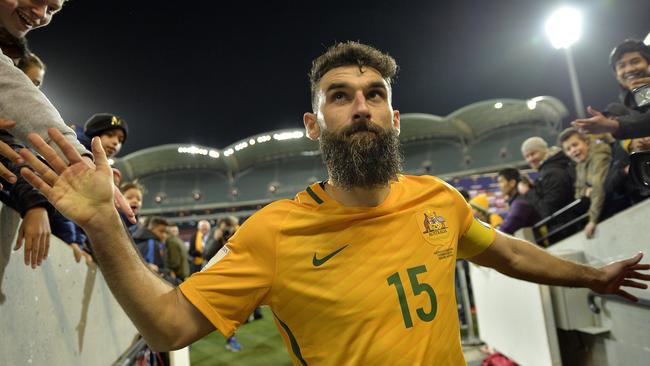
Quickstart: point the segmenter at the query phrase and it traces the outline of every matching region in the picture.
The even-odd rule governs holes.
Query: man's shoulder
[[[450,184],[438,177],[429,175],[423,175],[419,176],[411,175],[400,175],[398,181],[404,188],[406,192],[411,192],[421,194],[427,192],[438,195],[439,194],[452,194],[454,195],[459,194],[456,189]]]
[[[407,186],[417,186],[434,187],[453,188],[449,184],[440,178],[435,176],[429,175],[400,175],[398,179],[399,182]]]

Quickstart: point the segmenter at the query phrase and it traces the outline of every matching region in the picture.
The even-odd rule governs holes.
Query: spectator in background
[[[76,239],[75,225],[53,208],[42,194],[33,188],[20,176],[19,171],[21,166],[0,155],[0,166],[3,165],[15,174],[17,178],[15,184],[0,179],[0,187],[5,187],[0,198],[6,204],[19,212],[23,220],[19,228],[15,251],[25,244],[25,264],[30,265],[34,268],[42,263],[46,259],[49,250],[50,234],[53,234],[68,244],[74,243]],[[20,57],[16,59],[17,65],[32,81],[36,87],[41,87],[46,67],[39,58],[28,50],[26,41],[15,40],[16,44],[14,50]],[[25,147],[6,130],[0,130],[0,140],[17,151]],[[0,30],[0,44],[6,44],[7,34]],[[81,255],[76,252],[74,247],[72,247],[76,261],[79,262]],[[12,47],[0,47],[4,50],[12,50]]]
[[[40,88],[43,82],[46,70],[46,66],[43,62],[38,56],[30,52],[23,57],[19,59],[17,66],[19,68],[24,72],[37,88]]]
[[[607,196],[611,196],[611,192],[607,192],[605,185],[612,161],[612,150],[608,141],[598,140],[591,140],[575,128],[567,128],[559,135],[558,140],[564,151],[576,164],[575,198],[587,197],[591,200],[588,212],[589,221],[584,230],[586,237],[590,239],[594,236],[597,223],[619,211],[619,203]],[[606,211],[603,209],[608,206]]]
[[[212,258],[226,243],[239,227],[239,219],[234,216],[227,216],[219,219],[217,224],[210,234],[203,255],[204,260],[203,263],[207,264]]]
[[[90,150],[90,143],[93,137],[98,136],[105,151],[108,157],[113,157],[119,152],[126,139],[128,132],[128,123],[116,115],[105,113],[99,113],[92,116],[85,124],[84,131],[77,131],[78,141],[85,147]],[[75,242],[71,244],[75,253],[75,257],[78,258],[80,254],[89,253],[92,257],[92,248],[86,235],[81,228],[75,225]],[[135,223],[128,224],[131,233],[135,233]],[[129,222],[128,217],[124,214],[121,215],[125,222]]]
[[[611,133],[616,139],[621,139],[650,136],[650,94],[644,86],[650,85],[650,46],[646,45],[641,41],[627,39],[613,49],[610,55],[610,63],[620,87],[620,100],[632,113],[622,115],[618,112],[616,117],[610,113],[602,113],[590,106],[587,110],[593,117],[574,120],[571,125],[585,133]],[[634,95],[640,95],[645,94],[645,98],[638,98],[646,101],[639,104]],[[612,109],[611,104],[607,109]]]
[[[498,226],[503,222],[503,218],[497,214],[489,212],[489,198],[485,193],[481,193],[470,199],[469,203],[473,210],[475,217],[484,222],[489,224],[493,228]]]
[[[168,237],[166,243],[167,247],[166,266],[171,272],[173,276],[181,282],[187,277],[189,276],[189,264],[187,252],[183,242],[179,236],[179,229],[177,225],[171,225],[167,227]]]
[[[505,168],[498,172],[497,182],[502,193],[506,198],[509,205],[508,215],[505,217],[504,222],[499,225],[498,229],[506,233],[511,234],[524,227],[531,227],[541,219],[539,215],[531,204],[519,195],[517,187],[521,180],[521,176],[518,170],[514,168]]]
[[[123,184],[120,189],[123,195],[127,201],[137,220],[142,204],[143,197],[144,191],[144,187],[140,184],[136,182],[131,182]],[[126,216],[121,212],[120,215],[127,228],[131,234],[133,236],[137,230],[138,224],[131,223]]]
[[[126,140],[128,133],[128,125],[125,120],[116,115],[108,113],[97,113],[90,117],[85,124],[83,133],[79,134],[79,140],[86,148],[90,149],[90,143],[93,137],[98,136],[108,157],[113,157],[118,154]]]
[[[27,140],[27,134],[34,132],[50,142],[50,146],[59,153],[59,147],[48,137],[47,128],[57,128],[81,155],[91,160],[91,154],[79,144],[73,131],[66,126],[58,112],[49,101],[15,65],[19,60],[27,55],[28,49],[24,36],[31,30],[48,25],[53,17],[62,7],[64,0],[33,1],[14,1],[0,0],[0,67],[0,96],[3,121],[0,124],[5,128],[12,126],[6,120],[15,121],[11,134],[24,144]],[[5,156],[19,165],[21,161],[19,155],[14,153],[4,142],[0,141],[0,145]],[[11,182],[15,182],[16,176],[0,166],[0,175]],[[26,27],[19,14],[29,14],[33,26]]]
[[[158,217],[153,217],[149,222],[148,226],[140,229],[133,235],[133,239],[145,261],[152,270],[162,275],[169,274],[169,272],[165,265],[165,260],[167,255],[166,250],[167,229],[168,223],[165,219]]]
[[[211,225],[207,220],[200,220],[197,225],[197,230],[192,236],[190,240],[189,254],[192,258],[192,264],[190,267],[190,272],[193,273],[200,271],[204,263],[203,259],[203,255],[207,242],[209,238],[209,233]]]
[[[542,219],[551,215],[574,200],[574,193],[575,169],[574,165],[561,149],[555,147],[549,148],[545,140],[540,137],[531,137],[523,142],[521,149],[523,156],[531,168],[538,171],[538,176],[532,187],[523,183],[518,185],[519,193],[531,204]]]

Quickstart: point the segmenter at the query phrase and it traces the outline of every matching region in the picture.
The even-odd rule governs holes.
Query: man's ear
[[[310,112],[306,112],[303,116],[303,121],[306,131],[306,136],[310,139],[314,141],[318,140],[320,136],[320,126],[318,122],[316,114]]]
[[[394,128],[398,131],[397,132],[399,136],[401,125],[400,118],[400,114],[399,110],[394,110],[393,113],[393,118],[392,122],[393,128]]]

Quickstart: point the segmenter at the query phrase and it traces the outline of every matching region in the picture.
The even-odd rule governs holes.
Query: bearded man
[[[98,139],[93,140],[96,168],[87,166],[58,131],[52,131],[52,138],[60,144],[73,164],[69,167],[36,135],[30,136],[33,143],[52,164],[52,171],[24,149],[21,154],[38,173],[23,169],[22,174],[51,200],[61,212],[81,225],[95,244],[97,260],[113,293],[146,340],[156,350],[183,348],[216,329],[229,337],[258,305],[269,305],[295,365],[464,365],[454,290],[454,269],[457,258],[464,258],[515,277],[545,284],[588,287],[599,293],[616,294],[634,300],[621,286],[647,287],[637,280],[650,280],[650,276],[637,271],[649,269],[650,265],[639,264],[642,254],[598,269],[561,260],[529,243],[502,234],[474,219],[470,207],[455,189],[436,177],[400,175],[399,141],[400,113],[392,108],[392,82],[398,67],[393,58],[367,45],[351,42],[335,44],[314,61],[311,73],[312,112],[303,114],[308,138],[319,139],[330,179],[309,186],[292,200],[274,201],[249,218],[204,268],[175,289],[147,269],[132,245],[111,202],[111,171]]]

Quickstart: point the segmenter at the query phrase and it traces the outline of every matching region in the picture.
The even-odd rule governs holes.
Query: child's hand
[[[43,260],[46,259],[49,251],[51,230],[49,223],[47,211],[41,207],[36,207],[28,210],[24,217],[18,232],[18,238],[14,250],[18,250],[25,242],[24,260],[26,265],[31,265],[33,269],[41,265]]]

